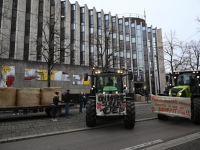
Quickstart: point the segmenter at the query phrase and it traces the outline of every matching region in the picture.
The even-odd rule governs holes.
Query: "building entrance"
[[[143,83],[134,83],[135,90],[135,94],[139,94],[143,96],[145,96],[145,92],[144,85]]]

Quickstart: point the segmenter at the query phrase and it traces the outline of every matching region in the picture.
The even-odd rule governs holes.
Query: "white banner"
[[[177,116],[191,119],[191,98],[180,97],[176,97],[162,96],[152,95],[151,98],[151,109],[153,113],[165,114],[169,116]]]

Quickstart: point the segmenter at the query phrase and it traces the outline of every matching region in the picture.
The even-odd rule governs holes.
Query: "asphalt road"
[[[123,150],[121,149],[132,150],[146,148],[158,145],[190,134],[200,132],[200,129],[198,125],[194,125],[190,120],[182,118],[171,118],[167,121],[161,121],[157,119],[139,122],[136,122],[135,128],[132,130],[123,129],[123,125],[117,125],[109,127],[102,128],[69,133],[51,136],[44,137],[25,140],[8,143],[4,143],[0,144],[0,150],[20,150],[24,149],[33,150],[37,149],[38,150],[47,150],[45,149],[52,150]],[[189,149],[193,149],[195,145],[190,145]],[[172,150],[181,150],[179,149],[169,149]],[[144,146],[146,143],[146,147]]]
[[[78,108],[71,108],[68,114],[72,117],[70,118],[65,118],[64,115],[64,109],[62,116],[58,118],[58,122],[52,122],[51,118],[47,116],[44,112],[34,113],[28,113],[27,115],[23,115],[20,111],[19,115],[12,116],[12,112],[0,112],[0,143],[2,142],[6,142],[30,138],[35,138],[43,136],[51,135],[69,132],[92,129],[88,127],[87,128],[85,121],[85,108],[83,109],[83,113],[79,113]],[[156,117],[156,115],[151,113],[151,108],[150,104],[144,104],[136,103],[136,120],[139,120],[149,118]],[[117,118],[107,118],[97,119],[97,123],[96,127],[102,127],[106,125],[117,124],[123,124],[123,119]]]

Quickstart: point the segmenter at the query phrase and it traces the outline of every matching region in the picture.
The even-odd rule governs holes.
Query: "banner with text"
[[[171,116],[177,116],[191,119],[191,100],[190,98],[180,97],[176,97],[162,96],[152,95],[151,98],[151,109],[153,113],[157,113],[164,114]]]

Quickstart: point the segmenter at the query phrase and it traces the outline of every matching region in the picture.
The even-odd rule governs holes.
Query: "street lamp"
[[[93,65],[92,70],[92,75],[94,73],[95,67]]]
[[[124,72],[125,70],[126,72],[126,76],[127,74],[127,70],[128,71],[125,67],[124,65],[122,68]],[[126,87],[127,85],[127,76],[126,77]]]
[[[92,86],[94,86],[94,73],[95,67],[93,65],[92,70]]]

